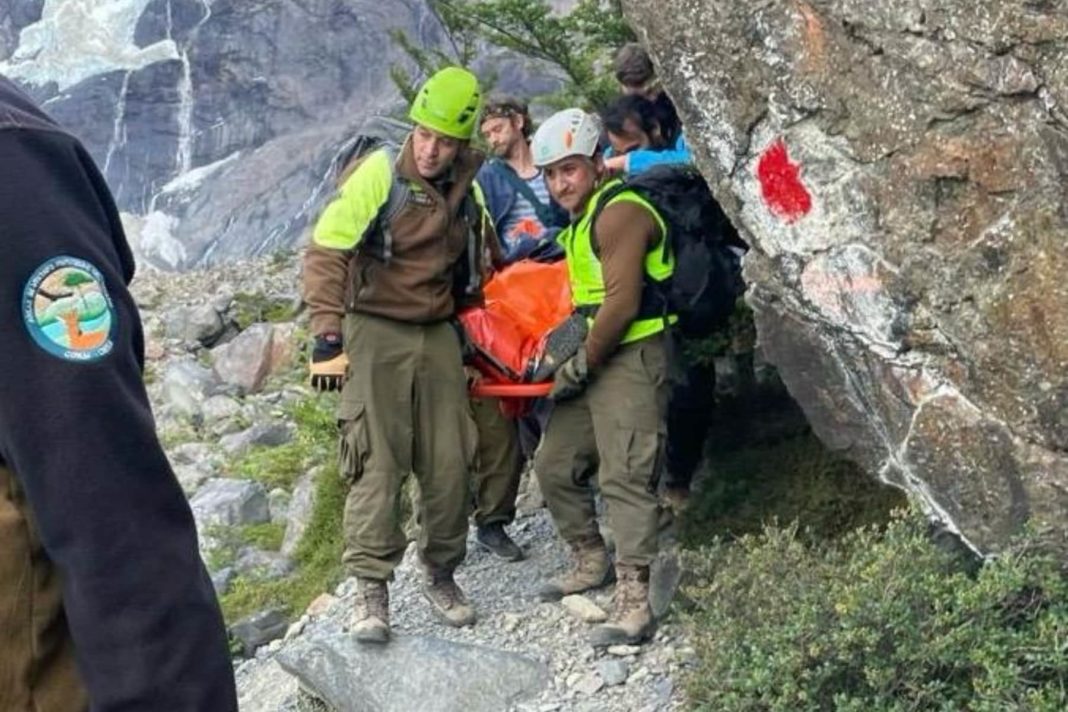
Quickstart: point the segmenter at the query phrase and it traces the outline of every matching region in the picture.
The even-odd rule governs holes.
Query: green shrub
[[[317,479],[315,504],[309,525],[295,552],[295,568],[293,573],[281,579],[266,581],[254,581],[242,578],[235,580],[231,588],[221,599],[225,619],[231,624],[248,614],[269,607],[280,607],[292,614],[299,614],[321,593],[332,591],[344,577],[341,561],[342,545],[342,512],[346,492],[335,465],[329,465],[322,470]]]
[[[810,544],[800,540],[796,525],[784,528],[772,526],[731,543],[718,543],[689,554],[693,582],[685,591],[697,606],[686,618],[699,658],[688,679],[687,688],[693,708],[728,712],[746,710],[1062,710],[1068,708],[1068,579],[1055,558],[1041,553],[1030,540],[975,570],[959,555],[933,544],[921,515],[899,515],[885,527],[865,526],[832,543]]]
[[[742,297],[739,297],[727,322],[724,326],[703,339],[684,340],[682,357],[688,362],[707,365],[712,363],[716,357],[723,356],[732,353],[752,352],[756,336],[753,313]]]
[[[265,551],[279,551],[283,542],[286,524],[279,522],[267,522],[259,524],[244,525],[238,529],[238,536],[244,543]]]

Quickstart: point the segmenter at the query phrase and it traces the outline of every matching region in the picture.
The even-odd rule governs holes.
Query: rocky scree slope
[[[535,487],[526,482],[519,517],[511,530],[528,554],[524,562],[502,563],[469,540],[469,555],[457,578],[476,606],[481,619],[472,629],[452,630],[433,619],[421,593],[413,548],[408,551],[391,591],[395,641],[382,650],[358,647],[345,633],[353,609],[354,579],[347,579],[315,599],[305,611],[266,606],[230,622],[243,712],[333,709],[342,712],[373,710],[667,710],[682,705],[680,674],[693,664],[694,654],[678,622],[668,613],[654,642],[643,648],[620,648],[597,654],[585,641],[590,622],[601,619],[610,606],[610,589],[561,603],[539,603],[534,593],[539,582],[566,566],[566,556]],[[305,319],[298,312],[298,267],[294,257],[285,254],[176,275],[143,270],[132,287],[143,314],[147,337],[147,382],[162,439],[196,515],[203,553],[218,591],[228,602],[235,591],[244,593],[301,575],[298,549],[314,515],[324,470],[332,468],[333,443],[308,443],[294,415],[311,406],[331,415],[335,398],[315,395],[304,384]],[[679,576],[673,547],[656,566],[655,605],[662,612]]]

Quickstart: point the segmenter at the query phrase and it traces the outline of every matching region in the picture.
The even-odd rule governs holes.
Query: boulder
[[[283,671],[273,659],[247,661],[238,667],[235,674],[238,696],[238,707],[241,712],[304,712],[305,708],[299,706],[299,686],[297,680]]]
[[[607,658],[597,662],[596,667],[599,674],[605,685],[610,687],[623,684],[627,681],[629,674],[629,667],[625,661],[612,658]]]
[[[276,423],[260,423],[240,432],[225,436],[219,440],[219,444],[223,451],[232,456],[237,456],[246,452],[251,448],[256,446],[275,447],[289,442],[293,439],[296,430],[295,426],[289,423],[274,422]]]
[[[235,572],[242,577],[250,580],[263,581],[281,578],[293,571],[293,561],[277,552],[269,552],[246,546],[239,554],[233,565]]]
[[[282,609],[268,609],[251,615],[234,624],[230,629],[233,637],[240,641],[245,658],[253,655],[256,649],[284,636],[288,625],[287,617]]]
[[[258,323],[252,325],[231,341],[213,349],[212,354],[215,371],[223,382],[237,386],[247,393],[254,393],[261,390],[266,380],[272,373],[271,369],[275,358],[275,329],[272,324]]]
[[[825,444],[863,464],[874,476],[905,489],[978,552],[997,552],[1029,519],[1068,532],[1068,281],[1068,197],[1063,188],[1068,170],[1068,18],[1055,3],[1005,3],[998,0],[825,0],[769,0],[758,5],[694,0],[665,13],[659,0],[622,0],[625,14],[651,52],[668,93],[676,103],[697,162],[732,221],[752,248],[745,260],[747,301],[754,311],[761,346]]]
[[[204,424],[207,428],[212,428],[224,421],[235,419],[243,413],[241,405],[236,399],[226,395],[216,395],[206,399],[201,408]]]
[[[223,320],[218,312],[210,303],[191,307],[179,307],[171,310],[165,323],[167,337],[188,342],[196,342],[208,347],[214,345],[222,334],[225,328]]]
[[[305,474],[297,483],[292,494],[287,511],[287,524],[280,552],[287,556],[293,556],[309,524],[314,510],[316,493],[316,481],[321,470],[317,468]]]
[[[237,574],[233,567],[225,567],[217,571],[211,573],[210,577],[217,596],[222,596],[227,593]]]
[[[234,526],[269,522],[269,508],[267,494],[261,483],[251,481],[221,478],[215,478],[204,483],[191,500],[190,504],[199,526]]]
[[[214,477],[215,475],[214,471],[201,465],[180,464],[176,463],[172,467],[175,474],[184,492],[188,495],[195,493],[201,486],[206,481]]]
[[[210,369],[191,359],[180,359],[169,364],[163,376],[161,396],[164,404],[174,413],[193,420],[199,420],[202,416],[202,404],[211,396],[217,392],[221,384],[216,374]]]
[[[268,493],[270,516],[272,523],[285,523],[288,521],[289,509],[291,501],[291,494],[282,488],[275,488]]]
[[[200,442],[188,442],[174,446],[168,453],[173,463],[178,464],[217,467],[222,465],[222,459],[214,453],[211,445]]]
[[[484,647],[450,642],[432,637],[395,635],[388,645],[369,647],[358,643],[348,634],[324,632],[310,634],[306,632],[279,652],[276,658],[283,669],[298,678],[301,685],[337,712],[408,712],[412,710],[434,710],[438,712],[498,712],[535,697],[545,688],[551,678],[544,664],[513,653]]]

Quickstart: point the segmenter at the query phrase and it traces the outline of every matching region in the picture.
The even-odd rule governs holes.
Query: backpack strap
[[[532,205],[536,215],[543,226],[548,227],[554,225],[555,217],[550,206],[542,202],[530,185],[523,179],[504,161],[494,158],[490,162],[494,169],[503,175],[510,185]]]
[[[392,177],[387,199],[380,209],[373,223],[369,226],[361,243],[370,254],[388,263],[391,259],[393,252],[393,237],[391,229],[391,222],[405,206],[411,194],[411,188],[408,182],[398,177],[396,168],[400,147],[392,143],[385,143],[381,148],[386,152]]]
[[[475,193],[477,189],[472,182],[472,187],[465,196],[460,207],[460,213],[464,218],[467,228],[466,261],[467,282],[463,287],[464,296],[470,296],[478,293],[482,283],[482,272],[480,268],[480,262],[483,250],[482,239],[485,216],[485,209]]]
[[[603,211],[611,200],[630,188],[624,181],[606,191],[599,195],[590,218],[590,226],[589,233],[592,251],[600,260],[600,249],[596,239],[595,230],[597,221]]]
[[[637,318],[642,319],[663,316],[667,325],[671,326],[667,317],[670,306],[668,294],[671,288],[671,278],[661,281],[654,280],[643,267],[642,276],[643,286]],[[590,219],[590,228],[589,232],[592,252],[600,259],[600,250],[595,235],[596,223],[603,211],[614,198],[627,191],[631,191],[642,194],[639,188],[625,180],[605,191],[599,196]],[[672,250],[669,232],[670,228],[665,221],[663,238],[665,242],[663,258],[665,265]],[[588,315],[592,317],[598,308],[594,306],[593,313]]]

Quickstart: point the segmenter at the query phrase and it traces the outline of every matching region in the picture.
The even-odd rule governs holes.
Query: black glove
[[[585,347],[583,345],[576,354],[566,361],[555,371],[552,390],[549,397],[556,402],[568,400],[578,396],[585,390],[589,382],[589,374]]]
[[[316,337],[310,360],[310,384],[312,388],[320,392],[338,390],[343,386],[348,360],[343,350],[342,340],[340,334],[329,332]]]

